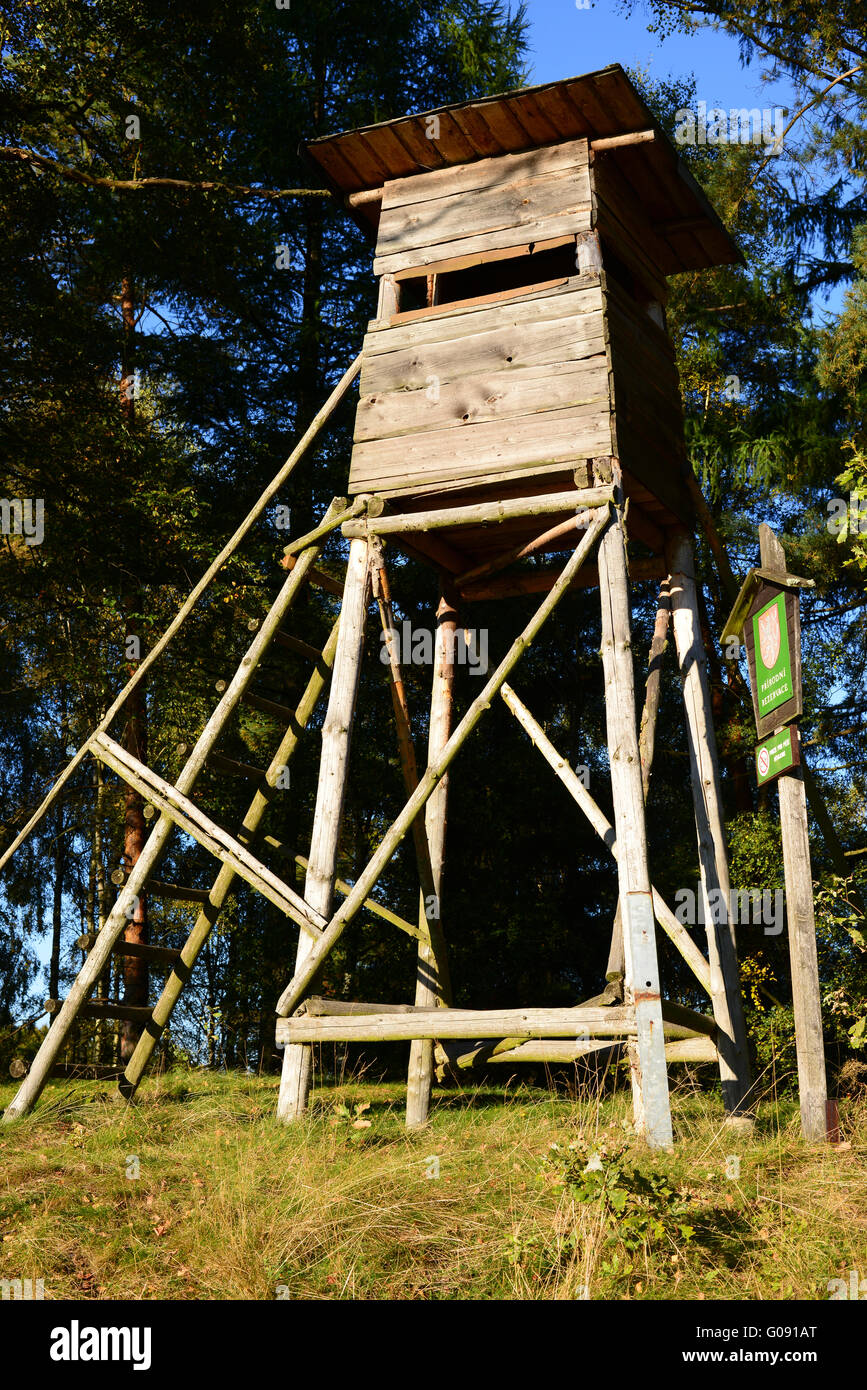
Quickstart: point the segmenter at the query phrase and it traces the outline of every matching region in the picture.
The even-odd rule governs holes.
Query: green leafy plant
[[[370,1102],[357,1102],[351,1107],[345,1102],[338,1102],[333,1107],[329,1123],[334,1127],[345,1123],[357,1130],[370,1128],[372,1122],[368,1119],[363,1118],[365,1112],[370,1109]]]
[[[689,1212],[686,1202],[664,1173],[644,1173],[627,1163],[628,1141],[618,1139],[606,1142],[590,1142],[580,1136],[564,1147],[553,1142],[543,1160],[544,1169],[555,1171],[557,1181],[565,1187],[576,1203],[596,1208],[604,1226],[606,1242],[634,1250],[666,1238],[690,1240],[695,1232],[688,1220]]]

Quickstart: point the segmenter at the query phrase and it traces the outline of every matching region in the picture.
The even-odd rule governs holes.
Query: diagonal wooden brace
[[[327,923],[323,917],[308,906],[301,897],[227,832],[213,822],[192,802],[174,787],[126,751],[106,734],[102,732],[93,739],[93,754],[155,805],[181,829],[194,838],[213,855],[232,867],[235,873],[248,882],[317,941]]]
[[[614,828],[566,760],[561,756],[530,712],[509,685],[504,684],[500,692],[503,699],[520,724],[590,821],[616,860],[618,852]],[[710,995],[710,966],[684,927],[677,919],[656,889],[651,888],[655,917],[706,991]]]
[[[525,650],[532,642],[569,587],[570,583],[593,548],[609,520],[610,506],[606,505],[583,538],[530,622],[512,645],[503,660],[464,715],[436,762],[428,767],[416,790],[384,837],[379,847],[358,879],[353,892],[332,920],[278,1001],[277,1014],[282,1017],[289,1015],[302,1000],[309,984],[347,925],[358,912],[399,845],[466,739],[476,726]]]

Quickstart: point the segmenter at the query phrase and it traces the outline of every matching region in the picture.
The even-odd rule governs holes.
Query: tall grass
[[[677,1146],[671,1153],[651,1152],[630,1133],[628,1096],[510,1084],[437,1092],[429,1129],[411,1137],[403,1130],[403,1087],[357,1080],[318,1091],[308,1118],[288,1128],[275,1122],[276,1080],[177,1070],[147,1083],[133,1109],[113,1103],[98,1085],[53,1085],[34,1116],[0,1132],[0,1278],[43,1278],[47,1298],[318,1299],[826,1298],[828,1281],[856,1268],[867,1278],[867,1103],[858,1097],[842,1104],[843,1146],[806,1146],[800,1137],[796,1105],[767,1100],[752,1135],[737,1135],[725,1126],[718,1100],[683,1081],[672,1097]],[[595,1153],[626,1194],[622,1218],[583,1185],[581,1153]],[[15,1088],[2,1087],[0,1103],[7,1104]]]

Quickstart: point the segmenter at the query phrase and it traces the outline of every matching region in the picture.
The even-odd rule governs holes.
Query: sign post
[[[802,1131],[808,1141],[824,1141],[830,1136],[806,800],[797,726],[791,722],[802,714],[799,589],[813,584],[787,573],[784,548],[768,525],[759,526],[761,568],[749,573],[723,634],[724,639],[743,634],[749,664],[751,688],[759,743],[756,752],[757,777],[760,787],[776,779],[778,785]]]

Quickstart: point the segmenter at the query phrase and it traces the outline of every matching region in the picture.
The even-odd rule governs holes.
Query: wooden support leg
[[[418,786],[418,769],[412,735],[408,704],[397,647],[389,583],[382,553],[382,543],[375,536],[371,541],[371,568],[372,586],[380,612],[391,672],[391,693],[397,731],[400,761],[407,796],[413,796]],[[437,989],[435,1002],[450,1003],[450,983],[445,946],[438,915],[426,916],[425,905],[438,897],[424,816],[418,815],[412,825],[412,835],[420,883],[420,930],[428,941],[436,963]]]
[[[706,661],[699,623],[692,542],[687,532],[678,532],[668,546],[674,632],[683,691],[711,978],[711,1000],[719,1032],[717,1040],[724,1105],[729,1116],[744,1119],[748,1113],[746,1098],[752,1086],[738,971],[734,928],[729,919],[730,886],[716,742],[712,721]]]
[[[443,987],[440,956],[443,951],[441,899],[446,830],[448,774],[440,779],[425,808],[425,823],[433,883],[433,902],[420,898],[419,928],[426,935],[419,945],[415,1005],[432,1007],[441,999]],[[455,609],[443,598],[439,605],[429,727],[428,764],[433,764],[443,751],[451,734],[457,617]],[[434,1045],[432,1040],[414,1040],[411,1044],[408,1077],[406,1124],[408,1129],[420,1128],[427,1123],[434,1069]]]
[[[311,846],[304,890],[304,899],[327,919],[331,910],[339,837],[346,787],[351,730],[357,693],[370,584],[368,541],[356,540],[351,542],[329,702],[322,733],[322,749]],[[285,1123],[297,1118],[306,1110],[312,1075],[312,1051],[309,1045],[286,1045],[284,1055],[277,1115]],[[296,974],[311,951],[310,938],[300,933],[296,959]]]
[[[605,684],[606,719],[618,855],[619,896],[622,908],[625,963],[626,1002],[634,1006],[637,1028],[637,1042],[633,1066],[633,1095],[635,1119],[652,1148],[670,1147],[672,1137],[653,908],[647,857],[644,810],[630,635],[630,613],[625,536],[619,513],[611,519],[599,545],[598,555],[602,620],[602,656]]]
[[[655,733],[659,706],[662,662],[668,638],[671,610],[668,580],[664,578],[660,587],[657,612],[649,655],[644,707],[640,723],[639,746],[644,801],[647,802],[655,745]],[[606,980],[614,982],[622,980],[624,972],[624,958],[621,908],[618,900],[606,973]]]

